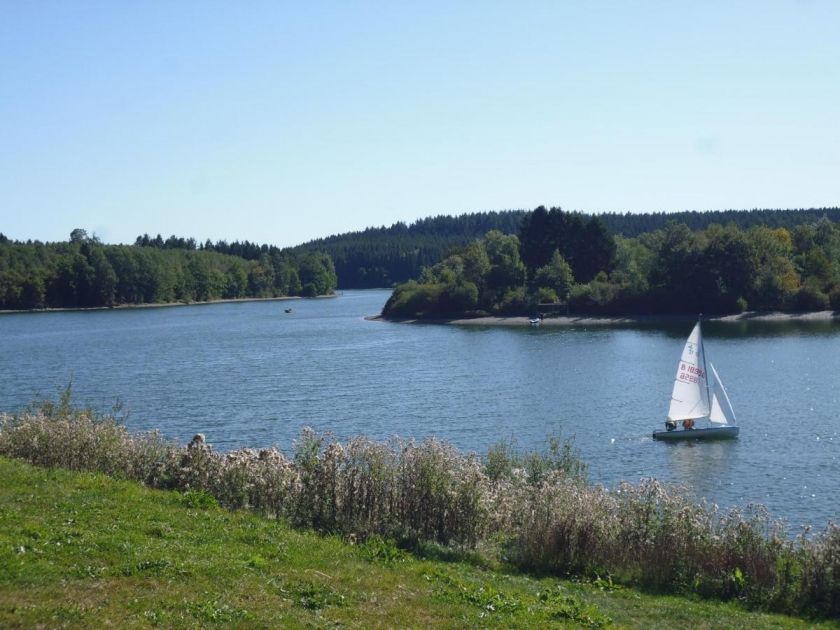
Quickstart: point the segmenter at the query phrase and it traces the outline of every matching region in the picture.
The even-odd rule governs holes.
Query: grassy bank
[[[132,434],[112,418],[71,406],[69,391],[59,400],[20,416],[0,416],[0,455],[24,460],[45,468],[97,472],[159,488],[208,497],[229,510],[246,510],[299,529],[360,541],[395,540],[401,548],[416,550],[436,545],[450,553],[470,553],[486,562],[534,575],[572,576],[586,580],[597,578],[654,592],[738,602],[748,608],[816,618],[840,618],[840,527],[830,524],[822,531],[794,539],[760,505],[726,511],[694,502],[686,493],[651,480],[611,489],[586,484],[584,466],[569,443],[553,440],[546,453],[521,453],[502,443],[482,457],[461,453],[449,444],[435,440],[378,442],[360,438],[343,443],[304,430],[288,454],[274,448],[218,453],[199,435],[184,447],[165,440],[158,434]]]
[[[361,543],[294,530],[277,521],[252,514],[222,510],[205,493],[150,490],[134,482],[117,481],[103,475],[40,469],[17,461],[0,459],[0,590],[0,626],[5,627],[208,627],[495,627],[782,628],[837,627],[829,622],[817,624],[781,616],[746,612],[735,604],[653,596],[600,581],[578,582],[513,574],[471,560],[468,554],[442,559],[440,547],[428,546],[411,555],[376,537]]]

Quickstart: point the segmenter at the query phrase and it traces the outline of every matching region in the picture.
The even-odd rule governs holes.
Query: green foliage
[[[520,210],[424,218],[409,225],[402,223],[322,238],[282,252],[284,256],[313,251],[325,252],[334,260],[340,289],[390,287],[419,277],[423,267],[433,267],[457,249],[468,245],[491,230],[523,236],[520,226],[530,213]],[[589,227],[596,247],[589,250],[586,238],[581,239],[579,254],[559,245],[546,245],[543,261],[524,260],[531,271],[547,263],[553,250],[559,248],[572,267],[578,280],[587,283],[602,269],[611,272],[606,259],[597,256],[609,253],[609,241],[602,238],[609,232],[629,239],[664,229],[669,222],[684,224],[694,231],[704,230],[713,224],[726,225],[733,224],[745,231],[761,226],[791,230],[799,225],[816,223],[824,217],[831,221],[840,220],[840,208],[815,209],[656,213],[608,213],[597,215],[598,224]],[[280,252],[277,248],[247,242],[207,242],[198,246],[195,239],[151,237],[147,234],[137,238],[135,245],[160,249],[206,250],[253,260]],[[585,234],[593,215],[574,213],[572,231],[579,230]],[[291,295],[300,294],[301,288],[280,292]],[[837,260],[837,253],[827,252],[829,259]],[[578,269],[579,262],[588,268]]]
[[[69,415],[0,417],[0,454],[42,463],[47,453],[53,466],[112,473],[191,493],[151,493],[131,484],[117,484],[100,474],[72,476],[57,470],[40,472],[0,459],[0,583],[0,625],[20,614],[7,606],[35,583],[52,585],[58,602],[79,601],[79,624],[92,625],[108,604],[89,606],[93,592],[128,606],[128,611],[171,627],[180,619],[227,623],[249,619],[255,607],[325,613],[350,608],[350,619],[381,579],[412,583],[397,599],[417,597],[424,612],[438,602],[457,607],[469,626],[500,616],[500,624],[538,626],[552,620],[591,625],[605,622],[606,616],[578,595],[584,590],[493,574],[488,568],[510,562],[523,572],[597,577],[589,593],[600,592],[598,608],[627,592],[614,585],[641,585],[658,591],[735,599],[750,606],[832,618],[840,614],[840,528],[830,524],[825,531],[791,541],[761,507],[721,513],[653,480],[612,490],[583,483],[567,446],[558,442],[536,460],[504,445],[488,454],[486,463],[438,441],[377,443],[359,438],[343,445],[311,432],[300,437],[293,460],[272,449],[217,453],[197,435],[187,447],[154,451],[143,434],[109,441],[96,422],[69,406]],[[447,565],[415,560],[390,541],[402,540],[422,548],[432,541],[449,554]],[[335,535],[301,549],[301,535],[288,531],[286,522],[367,542],[348,550]],[[215,509],[199,509],[205,492],[229,508],[248,508],[272,518],[263,520]],[[164,606],[136,599],[139,588],[148,584],[175,597]],[[486,560],[472,563],[485,569],[467,572],[454,566],[476,549]],[[394,600],[395,583],[377,606]],[[623,606],[613,606],[608,615],[615,618]],[[91,578],[103,588],[90,589]],[[360,598],[344,596],[351,588]]]
[[[602,222],[596,217],[586,217],[579,213],[567,213],[558,208],[547,209],[542,205],[524,217],[520,232],[523,259],[531,273],[540,268],[550,264],[554,251],[559,251],[564,258],[568,260],[575,277],[585,282],[591,280],[600,270],[611,270],[615,254],[615,243]]]
[[[806,312],[827,310],[830,306],[830,301],[829,296],[822,292],[817,283],[811,282],[801,287],[793,297],[792,304],[793,310]]]
[[[328,255],[320,252],[301,254],[282,252],[276,248],[257,248],[258,257],[251,259],[242,258],[238,253],[253,254],[253,249],[238,245],[195,249],[195,240],[139,238],[135,246],[105,245],[94,238],[89,238],[84,230],[74,230],[68,243],[53,243],[0,241],[0,309],[71,308],[106,307],[118,305],[201,301],[250,297],[274,297],[290,295],[314,296],[332,294],[337,284],[334,266]]]
[[[433,267],[424,269],[420,282],[410,281],[397,287],[382,311],[391,317],[445,318],[488,311],[497,312],[508,312],[523,308],[526,301],[524,286],[526,270],[519,256],[519,242],[516,236],[504,234],[498,231],[491,231],[481,240],[471,244],[461,253],[451,255]]]
[[[393,540],[380,537],[375,535],[370,537],[358,546],[364,558],[372,562],[384,563],[388,565],[404,561],[406,558],[406,554],[403,550],[399,548]]]
[[[667,213],[606,213],[598,215],[610,231],[628,237],[633,237],[663,229],[668,223],[673,222],[686,225],[689,229],[697,231],[707,229],[711,224],[726,225],[733,224],[743,230],[748,230],[757,226],[765,226],[769,229],[790,229],[803,224],[810,224],[820,221],[824,217],[833,222],[840,221],[840,207],[826,207],[803,209],[769,209],[706,211],[690,211]]]
[[[545,591],[540,593],[540,601],[550,609],[550,615],[555,619],[573,622],[579,627],[598,629],[606,628],[612,626],[612,620],[600,612],[596,607],[586,604],[573,595],[558,590],[554,591]]]
[[[485,458],[485,470],[489,478],[493,483],[509,477],[513,474],[514,467],[519,463],[520,456],[516,449],[514,441],[505,441],[503,440],[490,447]]]
[[[840,207],[802,210],[769,210],[657,213],[610,213],[591,215],[575,213],[554,225],[554,240],[562,240],[566,232],[585,235],[572,247],[545,242],[536,260],[525,253],[531,249],[531,240],[542,238],[539,229],[528,233],[520,229],[531,213],[522,210],[430,217],[408,225],[402,223],[323,238],[296,247],[291,251],[325,251],[335,262],[340,288],[390,287],[419,277],[423,267],[433,267],[455,251],[482,237],[490,230],[498,230],[505,234],[518,234],[525,244],[522,258],[530,271],[546,264],[554,249],[559,249],[570,264],[578,281],[589,282],[601,269],[611,273],[609,233],[632,239],[662,229],[671,221],[684,224],[694,231],[704,230],[713,224],[726,225],[733,224],[745,231],[758,226],[793,229],[797,225],[814,223],[824,216],[833,221],[840,220]],[[216,251],[257,259],[262,251],[259,246],[247,243],[221,243],[209,244]],[[175,247],[185,239],[150,239],[146,236],[146,244],[157,242],[159,247]],[[836,255],[829,253],[829,258],[836,259]]]
[[[733,223],[723,226],[713,223],[701,231],[692,231],[687,225],[670,221],[661,229],[632,238],[607,236],[602,223],[578,214],[540,207],[523,218],[518,249],[514,238],[494,231],[424,271],[419,280],[398,286],[382,314],[407,318],[460,317],[484,314],[530,315],[537,303],[565,302],[570,313],[599,315],[737,313],[750,309],[808,311],[835,308],[840,300],[840,230],[826,216],[811,224],[799,224],[792,232],[783,227],[754,226],[746,231]]]
[[[389,317],[399,318],[404,317],[434,317],[438,312],[438,298],[442,289],[441,285],[436,283],[419,283],[412,280],[397,287],[388,300],[383,310]]]
[[[829,304],[831,309],[835,311],[840,311],[840,285],[834,287],[831,291],[829,295]]]
[[[320,252],[305,253],[300,260],[298,271],[299,280],[303,288],[302,294],[307,297],[331,294],[336,287],[337,281],[333,263],[329,256]]]
[[[555,250],[549,262],[535,271],[533,279],[533,285],[538,288],[546,288],[554,292],[555,299],[560,299],[565,302],[569,297],[574,280],[573,274],[571,268],[560,253],[560,250]]]
[[[576,482],[585,482],[586,465],[580,458],[574,447],[574,439],[561,440],[558,436],[548,436],[548,449],[544,452],[523,452],[517,449],[514,441],[500,441],[490,448],[485,458],[485,471],[491,481],[496,482],[513,477],[517,470],[522,471],[528,483],[537,486],[549,479],[558,475],[565,479]]]
[[[748,612],[733,604],[672,597],[659,597],[631,589],[604,588],[597,582],[540,577],[464,561],[456,556],[435,560],[403,552],[403,559],[392,563],[360,557],[358,546],[312,533],[292,530],[282,523],[242,512],[200,512],[182,506],[174,493],[156,491],[94,475],[40,470],[10,460],[0,460],[0,603],[0,627],[64,627],[253,628],[310,627],[502,627],[509,628],[581,627],[610,617],[617,628],[674,628],[690,623],[701,627],[786,628],[833,627],[837,624]],[[146,532],[163,529],[165,536],[149,536]]]
[[[219,504],[216,498],[204,490],[188,490],[181,495],[181,502],[185,507],[201,509],[211,509],[218,508]]]
[[[371,228],[358,232],[332,236],[307,243],[292,249],[293,253],[316,251],[326,252],[334,261],[340,288],[364,288],[389,287],[419,277],[424,267],[432,267],[445,259],[453,250],[464,247],[494,229],[506,234],[517,234],[521,220],[525,213],[521,211],[464,214],[456,217],[440,216],[421,219],[409,225],[397,223],[389,227]],[[477,284],[477,277],[485,275],[484,261],[472,259],[466,262],[466,280]]]
[[[437,586],[436,593],[438,597],[459,600],[478,608],[482,613],[482,617],[499,614],[508,615],[515,612],[524,605],[520,598],[496,589],[491,583],[476,583],[460,579],[442,571],[439,571],[427,576],[428,580]]]
[[[224,624],[230,624],[236,621],[244,621],[253,619],[253,615],[246,610],[234,608],[227,604],[221,603],[217,600],[210,600],[202,602],[196,603],[189,605],[189,610],[193,617],[200,622],[204,622]]]
[[[471,311],[477,307],[479,302],[479,294],[477,286],[473,283],[465,280],[456,280],[443,286],[438,298],[439,302],[438,305],[439,311],[443,314],[449,314],[456,315]]]
[[[330,606],[341,606],[345,604],[345,597],[337,593],[331,588],[325,584],[308,580],[298,580],[286,582],[281,589],[292,598],[294,603],[304,609],[312,611],[318,611]]]

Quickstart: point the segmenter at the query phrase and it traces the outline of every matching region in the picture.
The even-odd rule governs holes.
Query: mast
[[[711,413],[711,403],[712,399],[709,384],[709,376],[706,363],[705,349],[704,344],[703,337],[701,332],[700,338],[700,342],[703,360],[703,368],[705,376],[706,387],[707,391],[707,400],[709,401],[710,411]],[[702,313],[699,313],[698,318],[698,327],[701,323],[702,319]]]

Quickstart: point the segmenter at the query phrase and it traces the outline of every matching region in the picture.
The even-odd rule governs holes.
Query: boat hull
[[[733,439],[737,438],[739,431],[739,427],[735,426],[726,426],[722,427],[714,427],[686,430],[685,429],[668,431],[664,430],[653,432],[653,439],[667,441],[704,440],[710,440]]]

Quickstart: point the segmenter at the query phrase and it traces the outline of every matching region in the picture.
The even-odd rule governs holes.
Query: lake
[[[335,298],[79,312],[24,313],[0,315],[0,410],[18,411],[38,396],[54,396],[72,380],[75,402],[107,410],[119,399],[129,413],[127,424],[133,430],[157,429],[183,443],[199,431],[218,449],[276,444],[287,451],[304,425],[345,438],[361,434],[375,438],[436,436],[481,453],[497,441],[513,439],[521,448],[542,449],[549,434],[572,438],[589,468],[589,480],[610,485],[649,476],[683,484],[722,507],[760,502],[795,528],[806,522],[821,527],[838,516],[837,486],[840,479],[840,325],[834,322],[705,324],[706,353],[726,385],[741,428],[740,439],[731,442],[667,444],[652,441],[650,432],[663,427],[676,367],[691,322],[641,327],[582,328],[482,328],[365,321],[364,317],[380,312],[389,291],[348,291]]]

